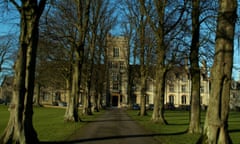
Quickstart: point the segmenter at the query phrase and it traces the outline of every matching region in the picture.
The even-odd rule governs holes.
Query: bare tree
[[[34,97],[34,104],[38,106],[41,106],[41,99],[40,95],[41,91],[47,88],[48,89],[52,89],[55,91],[62,90],[67,90],[65,83],[66,85],[66,80],[69,80],[70,70],[69,66],[71,65],[70,63],[71,56],[67,50],[68,49],[63,47],[62,43],[53,40],[53,35],[49,35],[46,31],[42,30],[38,46],[37,58],[35,83],[36,83],[35,89],[36,91]],[[60,97],[56,97],[52,94],[52,103],[58,102],[61,101]]]
[[[149,75],[149,70],[151,66],[153,59],[152,54],[153,56],[153,51],[152,51],[155,47],[155,41],[154,43],[155,38],[151,37],[152,33],[153,33],[148,23],[147,18],[144,11],[141,7],[140,3],[137,1],[133,1],[128,0],[124,1],[124,6],[123,10],[124,12],[124,16],[128,18],[126,20],[124,23],[126,29],[125,34],[130,33],[128,34],[129,44],[129,57],[139,58],[139,65],[140,67],[139,72],[140,90],[140,111],[139,116],[143,116],[147,114],[146,109],[146,103],[147,96],[146,92],[147,84],[147,79]],[[134,75],[132,74],[133,68],[132,70],[129,66],[129,95],[132,95],[131,90],[132,85],[133,87],[133,83]],[[133,65],[136,65],[135,61]]]
[[[80,90],[82,71],[83,62],[84,56],[84,52],[86,36],[88,29],[89,17],[91,0],[76,0],[75,2],[77,13],[77,19],[76,28],[78,32],[77,36],[78,40],[73,42],[73,52],[74,50],[73,57],[73,68],[71,89],[71,93],[69,99],[68,104],[65,115],[65,120],[68,121],[75,121],[75,122],[79,121],[78,108]]]
[[[14,61],[13,55],[14,53],[13,47],[14,45],[14,41],[13,36],[12,36],[9,34],[10,35],[0,36],[1,43],[0,44],[0,73],[3,73],[9,71],[9,69],[12,69],[8,66],[11,65],[11,62]]]
[[[103,55],[107,35],[116,22],[116,17],[112,16],[115,10],[115,4],[111,4],[109,0],[99,0],[97,1],[93,1],[90,7],[89,31],[88,36],[88,50],[86,50],[86,57],[84,62],[86,67],[85,70],[87,78],[88,95],[87,97],[88,101],[85,112],[87,112],[87,114],[92,114],[92,112],[91,108],[95,107],[96,108],[97,103],[99,104],[99,101],[98,96],[100,95],[98,91],[100,91],[99,87],[101,87],[97,85],[98,81],[102,78],[97,77],[96,75],[100,76],[103,71],[100,72],[99,70],[103,70],[105,69],[100,69],[98,68],[101,63],[101,58]],[[91,100],[91,96],[92,98],[92,103]],[[95,95],[99,95],[97,96],[93,96]]]
[[[81,120],[78,111],[82,74],[83,63],[85,47],[86,47],[86,36],[89,29],[89,19],[90,7],[91,1],[87,0],[70,0],[68,1],[53,1],[52,6],[48,10],[46,14],[45,21],[47,25],[45,29],[46,33],[51,39],[50,43],[60,48],[65,55],[58,59],[58,65],[62,70],[63,78],[65,79],[67,95],[67,103],[68,103],[64,118],[65,121],[74,122],[78,122]]]
[[[34,82],[35,67],[36,55],[38,39],[39,32],[38,28],[39,22],[40,17],[44,9],[47,0],[36,1],[38,0],[22,0],[21,3],[13,0],[11,2],[18,10],[21,16],[20,21],[20,37],[19,39],[20,47],[18,51],[18,58],[15,64],[15,71],[13,87],[13,96],[12,101],[10,107],[10,116],[8,124],[1,139],[1,143],[18,143],[22,144],[27,143],[38,143],[37,133],[34,129],[32,122],[33,108],[32,104],[33,100]]]
[[[167,0],[161,1],[156,0],[152,3],[149,4],[149,2],[144,0],[140,1],[142,9],[146,12],[144,12],[148,20],[149,25],[150,25],[153,32],[156,37],[157,48],[156,49],[156,72],[155,76],[156,82],[156,93],[154,99],[154,108],[152,116],[152,120],[156,122],[159,122],[163,124],[167,124],[167,121],[165,120],[164,113],[164,101],[165,81],[166,73],[168,68],[166,64],[166,57],[167,51],[168,49],[167,44],[165,41],[167,36],[179,23],[180,22],[185,10],[185,4],[184,2],[182,6],[180,2],[178,6],[173,11],[166,13],[166,9],[168,5],[169,5]],[[173,12],[174,13],[178,12],[180,13],[177,16],[173,16]],[[150,11],[147,9],[152,8],[153,5],[154,9],[154,10]],[[177,19],[174,22],[173,19]],[[174,4],[172,3],[170,2],[170,4]]]
[[[199,44],[200,26],[199,18],[200,14],[200,1],[198,0],[192,0],[192,18],[191,16],[192,22],[192,40],[190,50],[190,65],[191,63],[190,72],[192,85],[191,86],[191,97],[190,101],[191,107],[190,118],[190,122],[188,131],[191,133],[199,133],[201,132],[200,119],[200,77],[199,58],[199,50],[200,42]]]
[[[9,43],[7,42],[6,44],[2,44],[0,47],[1,48],[0,51],[0,72],[2,72],[2,67],[5,61],[7,53],[7,49],[9,49]]]
[[[237,16],[236,12],[237,12],[237,0],[219,0],[219,4],[217,24],[216,37],[215,53],[214,58],[214,62],[211,71],[211,81],[212,85],[210,95],[208,108],[205,121],[204,129],[202,137],[199,139],[198,143],[207,143],[212,144],[219,143],[224,144],[228,143],[232,143],[228,133],[228,120],[229,108],[230,92],[231,80],[233,61],[233,43],[235,28],[235,24]]]

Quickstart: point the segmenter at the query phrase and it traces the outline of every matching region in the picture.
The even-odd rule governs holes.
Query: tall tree
[[[147,71],[145,59],[145,42],[146,28],[147,22],[146,17],[144,13],[144,11],[142,7],[140,7],[139,24],[139,28],[137,28],[138,38],[139,36],[140,57],[140,90],[140,116],[142,116],[146,115],[146,83]]]
[[[190,119],[189,130],[188,128],[189,133],[199,133],[201,132],[200,119],[200,78],[199,59],[199,45],[200,25],[199,19],[200,13],[200,1],[198,0],[192,0],[192,13],[191,17],[192,21],[192,39],[190,49],[190,72],[192,85],[191,86],[191,97],[190,102],[191,106]]]
[[[79,38],[74,42],[72,46],[73,46],[73,67],[72,65],[73,71],[72,76],[71,93],[69,99],[68,104],[65,115],[65,120],[68,121],[74,121],[76,122],[80,120],[80,118],[78,112],[78,107],[80,91],[81,80],[83,63],[84,55],[84,51],[86,39],[89,23],[89,17],[91,0],[77,0],[73,1],[75,2],[77,13],[76,12],[77,17],[76,28],[78,32],[77,36],[75,37]]]
[[[152,32],[147,21],[147,18],[145,14],[145,11],[137,0],[133,1],[129,0],[125,0],[124,6],[128,8],[123,8],[125,17],[127,17],[125,24],[125,27],[127,31],[125,31],[126,34],[129,33],[127,37],[128,37],[129,41],[129,55],[130,60],[128,61],[131,61],[131,57],[130,55],[132,55],[133,59],[139,58],[139,74],[140,98],[140,111],[139,116],[143,116],[147,114],[146,109],[146,101],[147,97],[146,92],[147,83],[146,85],[147,78],[149,75],[149,71],[150,65],[152,62],[152,50],[155,44],[153,39],[155,39],[151,37]],[[133,95],[131,94],[131,87],[133,87],[133,83],[134,75],[130,72],[134,70],[129,67],[128,71],[129,71],[129,95]],[[134,65],[136,64],[134,61]]]
[[[32,103],[33,101],[34,82],[35,66],[37,46],[38,42],[39,28],[39,20],[42,13],[46,4],[46,0],[22,0],[21,2],[12,0],[10,2],[16,7],[20,14],[20,35],[19,40],[20,46],[18,52],[18,57],[16,61],[14,69],[15,69],[14,81],[13,86],[13,96],[10,107],[10,116],[8,124],[1,139],[0,143],[18,143],[23,144],[38,143],[38,139],[36,131],[35,131],[32,123],[33,109]]]
[[[165,7],[167,2],[166,0],[162,1],[158,1],[156,0],[155,2],[156,10],[157,8],[158,22],[158,27],[154,26],[156,25],[151,24],[153,30],[154,29],[155,30],[155,34],[157,37],[157,43],[158,47],[156,52],[157,54],[157,61],[156,80],[156,94],[154,100],[154,108],[152,116],[152,120],[154,121],[158,121],[163,124],[165,124],[168,122],[165,120],[164,113],[164,89],[165,81],[166,69],[164,61],[165,61],[166,53],[166,48],[164,42],[164,23],[165,11]]]
[[[89,31],[88,36],[88,41],[89,47],[86,51],[86,60],[84,61],[86,68],[87,83],[88,91],[88,107],[86,111],[88,114],[92,114],[91,107],[91,97],[93,98],[92,102],[94,98],[97,102],[98,97],[94,97],[91,96],[93,92],[94,90],[95,92],[94,93],[99,95],[98,91],[100,90],[97,85],[98,80],[101,80],[95,75],[100,75],[101,72],[99,71],[98,67],[101,63],[101,56],[103,56],[103,49],[105,46],[104,42],[106,41],[106,36],[115,23],[116,19],[113,15],[114,12],[116,7],[114,3],[112,3],[108,0],[100,0],[96,1],[93,1],[90,7]],[[94,105],[98,104],[94,102]],[[100,69],[103,70],[105,69]]]
[[[154,121],[158,121],[164,124],[166,124],[167,123],[164,117],[163,111],[164,103],[164,88],[163,86],[165,82],[164,78],[166,73],[166,70],[164,62],[165,60],[166,50],[164,44],[164,22],[165,12],[166,0],[162,1],[154,1],[154,5],[156,9],[157,19],[157,25],[155,25],[155,21],[154,21],[150,18],[150,14],[146,11],[145,1],[143,0],[140,1],[142,9],[145,10],[145,14],[147,15],[148,19],[148,21],[156,36],[157,41],[157,45],[158,47],[156,51],[157,55],[157,62],[156,80],[156,94],[154,98],[154,108],[152,116],[152,120]]]
[[[56,46],[55,50],[59,48],[61,52],[56,52],[52,50],[53,54],[48,56],[52,57],[51,62],[56,61],[57,66],[61,67],[62,75],[65,80],[65,84],[67,95],[67,103],[68,103],[64,118],[65,121],[76,122],[80,121],[80,117],[78,113],[78,109],[80,94],[80,88],[84,88],[84,83],[81,83],[82,79],[83,64],[85,49],[87,49],[86,41],[87,33],[89,29],[89,24],[90,6],[92,2],[88,0],[71,0],[67,1],[54,1],[47,11],[45,21],[46,25],[43,29],[48,37],[48,41],[51,45]],[[58,54],[64,54],[61,56]]]
[[[77,121],[81,120],[78,114],[78,106],[80,90],[80,76],[81,73],[82,61],[78,71],[77,77],[73,78],[74,73],[77,71],[73,71],[74,64],[77,67],[77,63],[80,58],[77,50],[85,47],[80,39],[81,34],[85,35],[87,28],[82,28],[84,16],[82,19],[80,14],[84,15],[86,13],[77,13],[77,11],[82,8],[78,8],[77,1],[73,0],[68,1],[54,1],[46,12],[43,19],[41,27],[44,34],[42,35],[44,42],[49,46],[47,47],[43,45],[41,50],[43,58],[39,59],[44,66],[40,66],[39,70],[43,70],[44,72],[40,72],[38,76],[40,76],[42,80],[40,81],[46,82],[48,86],[55,88],[56,84],[53,83],[61,80],[65,80],[65,84],[62,89],[65,85],[67,102],[68,103],[64,118],[66,122],[67,121]],[[51,76],[51,84],[49,81],[45,81],[47,76]],[[79,85],[74,88],[71,86],[74,84]],[[49,49],[49,47],[54,47],[53,49]],[[53,73],[50,71],[58,71]],[[56,66],[52,67],[53,63]],[[82,32],[81,29],[85,29]],[[85,37],[84,39],[84,45],[85,43]],[[50,68],[46,67],[50,66]],[[75,82],[73,83],[73,79]],[[64,82],[60,82],[61,84]]]
[[[178,7],[174,8],[172,7],[168,7],[175,9],[172,11],[170,10],[166,11],[168,5],[172,4],[174,3],[167,0],[161,0],[163,1],[154,0],[152,4],[148,1],[142,0],[140,0],[141,6],[147,18],[149,24],[156,38],[157,47],[156,50],[156,71],[155,75],[156,83],[156,90],[154,100],[154,108],[152,116],[152,120],[156,122],[159,122],[163,124],[167,124],[167,122],[164,116],[164,99],[165,85],[165,81],[166,73],[168,68],[166,64],[166,56],[168,48],[166,41],[166,37],[179,23],[180,22],[185,10],[185,3],[184,1],[182,6],[181,4],[183,3],[178,3]],[[154,10],[149,10],[147,9],[154,7]],[[174,15],[176,12],[180,12],[178,14]],[[168,14],[167,16],[165,15]]]
[[[40,96],[39,96],[42,90],[46,88],[49,89],[53,89],[52,98],[51,97],[53,103],[59,100],[61,101],[60,97],[55,97],[53,94],[55,90],[55,92],[65,88],[65,80],[69,78],[68,77],[70,74],[68,66],[70,66],[70,63],[71,55],[67,53],[65,48],[63,48],[62,44],[57,42],[52,39],[53,36],[49,34],[42,30],[43,31],[40,30],[41,35],[40,36],[37,55],[36,71],[35,76],[35,83],[37,84],[35,87],[36,91],[34,96],[35,98],[34,99],[35,105],[39,105],[37,101],[41,102]]]
[[[219,144],[223,144],[232,143],[228,133],[228,120],[229,108],[230,90],[231,80],[233,61],[233,43],[235,28],[235,24],[237,16],[237,0],[219,0],[219,4],[217,24],[216,35],[216,42],[215,49],[214,62],[211,71],[211,89],[208,108],[206,116],[203,134],[201,138],[199,139],[198,143]]]

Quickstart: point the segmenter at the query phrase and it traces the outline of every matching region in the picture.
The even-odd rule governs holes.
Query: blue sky
[[[12,19],[8,17],[10,15],[7,15],[7,18],[5,19],[9,19],[8,20],[2,20],[2,16],[4,15],[0,15],[0,36],[9,34],[10,33],[18,33],[17,30],[18,32],[17,28],[18,30],[17,24],[16,24],[18,20],[16,19]],[[240,46],[239,48],[240,44],[239,45],[240,41],[240,40],[238,35],[235,36],[234,47],[234,67],[239,69],[233,69],[233,76],[235,80],[240,80]],[[238,24],[235,25],[238,26]],[[10,20],[11,21],[7,21],[9,20]],[[237,27],[236,29],[238,29]],[[1,73],[0,75],[1,77]],[[237,32],[236,33],[237,35]]]
[[[240,63],[239,64],[240,60],[240,50],[238,46],[239,45],[240,45],[237,39],[237,35],[236,38],[234,48],[235,49],[234,54],[234,67],[239,68],[239,69],[233,69],[233,76],[235,80],[240,80]],[[17,28],[16,24],[6,24],[8,23],[4,24],[0,23],[0,35],[5,35],[9,33],[10,32],[11,34],[14,30],[18,29]]]
[[[240,60],[240,46],[239,48],[240,44],[239,42],[240,42],[239,40],[236,40],[240,38],[237,38],[238,37],[236,34],[236,38],[235,42],[233,43],[235,43],[234,46],[234,67],[239,68],[237,69],[233,69],[233,76],[235,80],[240,80],[240,62],[239,64]]]

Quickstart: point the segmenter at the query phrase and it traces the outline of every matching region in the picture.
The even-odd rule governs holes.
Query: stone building
[[[166,105],[171,105],[175,107],[180,107],[187,108],[190,104],[191,86],[191,82],[189,70],[185,67],[175,67],[169,70],[166,76],[165,86],[164,103]],[[209,94],[210,90],[210,83],[207,75],[205,71],[201,71],[201,80],[200,85],[201,83],[200,95],[201,105],[204,106],[208,105]],[[146,101],[147,105],[153,104],[156,87],[156,82],[154,78],[147,77],[146,84],[147,85],[146,90]],[[134,85],[134,94],[132,99],[133,103],[141,104],[140,103],[140,86],[138,81],[136,81]]]
[[[121,36],[117,37],[111,36],[110,35],[107,37],[106,58],[107,62],[106,81],[106,102],[107,106],[115,106],[119,107],[124,106],[128,104],[128,96],[127,92],[128,82],[128,60],[129,54],[128,43],[126,38]]]
[[[117,36],[117,37],[109,35],[107,38],[105,59],[106,65],[103,64],[97,68],[99,71],[104,71],[101,73],[105,73],[100,77],[103,79],[102,86],[103,87],[101,101],[103,105],[109,106],[120,107],[124,107],[128,106],[132,104],[140,104],[140,79],[139,75],[140,69],[139,65],[129,65],[129,54],[128,41],[125,37],[121,36]],[[187,107],[190,105],[191,85],[191,80],[189,70],[185,64],[184,66],[176,66],[169,70],[166,77],[165,86],[165,99],[164,103],[172,105],[175,107]],[[66,102],[67,99],[66,94],[66,90],[62,87],[55,88],[54,84],[53,86],[42,87],[40,90],[40,104],[52,104],[56,102]],[[201,104],[203,106],[207,106],[211,87],[206,68],[206,64],[203,62],[201,69],[201,90],[200,88]],[[4,101],[9,102],[12,96],[12,77],[6,77],[2,83],[0,89],[0,99]],[[153,75],[146,78],[146,101],[147,105],[153,104],[156,88],[156,82]],[[231,89],[230,102],[230,108],[240,107],[240,86],[239,82],[234,82]],[[86,95],[86,90],[81,88],[81,95]],[[104,67],[103,70],[99,67]]]

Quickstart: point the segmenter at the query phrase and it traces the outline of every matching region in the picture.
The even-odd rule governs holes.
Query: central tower
[[[123,107],[127,105],[128,101],[127,89],[128,85],[128,56],[129,52],[127,40],[125,37],[121,36],[115,36],[117,37],[112,36],[108,36],[107,39],[106,55],[107,67],[107,105],[110,106]]]

